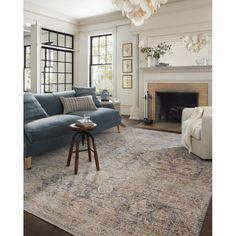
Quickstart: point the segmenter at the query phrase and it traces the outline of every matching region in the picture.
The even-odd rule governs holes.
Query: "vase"
[[[148,67],[152,67],[155,66],[155,58],[151,56],[148,56],[147,59],[147,65]]]
[[[155,66],[159,66],[160,65],[159,58],[154,58],[154,60]]]

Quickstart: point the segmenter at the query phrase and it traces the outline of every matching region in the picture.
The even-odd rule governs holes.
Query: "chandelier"
[[[153,14],[157,13],[157,7],[160,8],[161,4],[164,4],[168,2],[168,0],[112,0],[115,5],[122,10],[122,15],[128,17],[134,25],[139,26],[143,24],[145,19],[149,18]]]

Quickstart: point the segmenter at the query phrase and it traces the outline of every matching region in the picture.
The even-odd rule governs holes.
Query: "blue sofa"
[[[94,111],[78,111],[68,114],[63,114],[63,106],[60,100],[60,97],[73,97],[77,96],[76,92],[73,90],[70,91],[60,92],[56,93],[44,94],[34,94],[34,96],[40,104],[45,111],[47,115],[46,117],[33,120],[25,123],[24,126],[24,157],[27,159],[33,156],[68,144],[72,138],[73,132],[69,126],[70,124],[75,122],[79,117],[86,113],[90,115],[90,119],[98,125],[91,133],[95,134],[104,130],[117,126],[119,132],[119,126],[121,123],[121,117],[117,110],[99,106],[100,105],[95,103],[98,108]]]

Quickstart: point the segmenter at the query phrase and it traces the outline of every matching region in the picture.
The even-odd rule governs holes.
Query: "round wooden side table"
[[[93,123],[93,125],[89,127],[76,126],[76,124],[74,123],[70,125],[70,126],[75,133],[72,138],[70,146],[68,155],[67,164],[66,166],[70,166],[72,154],[75,153],[75,159],[74,174],[77,174],[78,172],[79,158],[79,152],[88,151],[89,162],[91,162],[91,152],[93,152],[96,166],[96,170],[99,171],[100,169],[99,165],[98,156],[96,148],[95,141],[93,135],[88,131],[94,130],[92,129],[96,128],[97,124]],[[79,146],[80,139],[79,135],[81,136],[82,142],[82,146],[84,146],[86,139],[87,145],[87,149],[84,149],[80,150]],[[92,141],[92,147],[91,149],[91,145],[90,141]],[[75,149],[74,151],[74,147],[75,145]]]

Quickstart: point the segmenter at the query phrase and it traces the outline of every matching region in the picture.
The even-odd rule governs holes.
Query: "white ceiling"
[[[24,0],[24,8],[29,11],[39,13],[50,16],[50,15],[73,20],[79,20],[85,18],[97,16],[106,14],[113,13],[120,11],[117,7],[112,4],[112,0]],[[184,1],[182,0],[169,0],[168,3],[179,1]]]
[[[25,0],[25,9],[30,8],[32,11],[32,8],[37,8],[40,10],[51,11],[53,15],[54,14],[62,15],[69,18],[80,19],[94,16],[106,14],[115,12],[120,10],[117,7],[112,4],[112,0]]]

